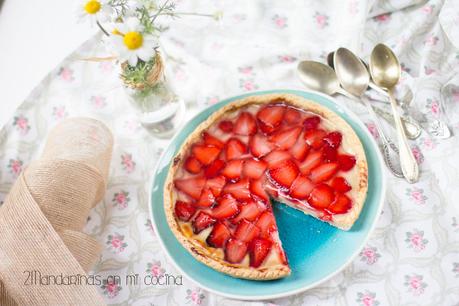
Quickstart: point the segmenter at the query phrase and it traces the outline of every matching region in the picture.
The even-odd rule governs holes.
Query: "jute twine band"
[[[154,64],[150,70],[144,82],[136,82],[130,81],[125,78],[123,74],[120,76],[124,84],[128,87],[138,90],[143,90],[147,86],[152,87],[156,85],[162,78],[164,74],[164,63],[159,51],[156,51],[154,58]],[[129,63],[125,62],[121,64],[122,71],[123,70],[127,69]]]
[[[28,166],[18,178],[0,209],[0,305],[104,305],[103,299],[98,295],[96,287],[84,283],[77,285],[68,285],[31,283],[27,279],[27,271],[39,271],[42,275],[59,276],[72,276],[85,275],[99,257],[101,247],[95,239],[82,232],[91,208],[102,199],[105,191],[113,145],[113,137],[108,128],[97,120],[85,118],[74,118],[63,121],[50,132],[42,157]]]

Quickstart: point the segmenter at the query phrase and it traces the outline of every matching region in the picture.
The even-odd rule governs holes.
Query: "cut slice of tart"
[[[290,274],[290,268],[279,237],[270,199],[274,199],[339,228],[347,231],[358,218],[366,197],[367,187],[367,163],[361,142],[351,127],[339,116],[323,106],[295,95],[285,94],[273,94],[247,97],[229,104],[222,108],[197,127],[189,136],[175,157],[169,170],[164,192],[164,203],[168,223],[177,239],[195,258],[218,271],[242,278],[262,280],[281,278]]]

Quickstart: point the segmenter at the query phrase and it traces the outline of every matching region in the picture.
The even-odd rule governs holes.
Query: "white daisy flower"
[[[77,8],[77,12],[79,21],[85,21],[89,20],[92,26],[98,21],[101,22],[105,22],[110,20],[111,15],[113,11],[111,7],[106,0],[84,0],[79,3]]]
[[[111,39],[114,45],[116,53],[117,53],[121,61],[128,61],[130,66],[136,66],[139,58],[146,62],[150,60],[154,54],[154,50],[157,46],[156,41],[154,36],[143,33],[143,27],[138,19],[134,18],[127,18],[124,23],[115,24],[112,32]]]

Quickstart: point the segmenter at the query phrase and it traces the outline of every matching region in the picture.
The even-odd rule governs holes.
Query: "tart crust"
[[[368,184],[368,172],[367,163],[363,147],[357,135],[345,120],[327,108],[317,103],[293,94],[267,94],[251,96],[229,103],[214,113],[194,130],[183,143],[170,166],[164,188],[164,204],[167,221],[172,231],[181,244],[199,261],[218,271],[240,278],[260,280],[268,280],[281,278],[290,275],[290,268],[286,265],[281,264],[257,268],[234,265],[225,261],[214,255],[211,247],[207,248],[202,242],[191,238],[183,230],[175,216],[174,205],[176,198],[173,181],[176,173],[183,163],[184,158],[191,146],[199,140],[202,133],[214,123],[227,114],[236,111],[240,108],[253,104],[266,104],[278,102],[283,102],[303,110],[312,112],[333,122],[334,127],[338,128],[347,139],[355,157],[358,176],[357,192],[351,210],[344,214],[333,215],[333,221],[322,220],[344,230],[349,230],[358,218],[365,201]],[[319,218],[317,211],[312,210],[303,212]],[[287,200],[281,199],[283,203],[290,204]]]

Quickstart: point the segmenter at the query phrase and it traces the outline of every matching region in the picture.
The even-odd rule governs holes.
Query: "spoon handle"
[[[389,97],[391,104],[393,114],[395,123],[398,141],[399,145],[398,145],[400,152],[400,164],[404,175],[406,179],[409,183],[414,183],[418,181],[419,177],[419,168],[409,145],[403,126],[402,122],[397,109],[396,102],[393,96],[392,90],[388,90]]]

